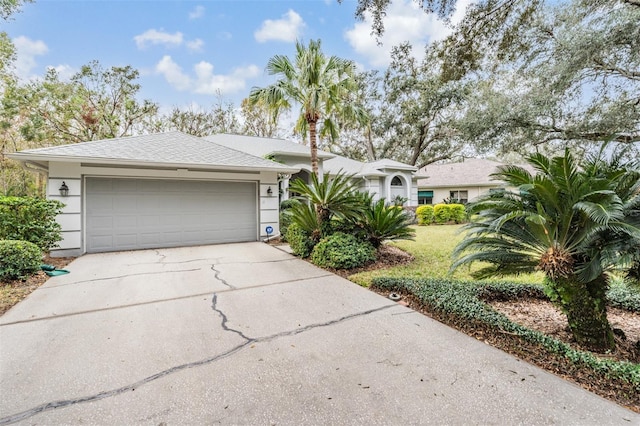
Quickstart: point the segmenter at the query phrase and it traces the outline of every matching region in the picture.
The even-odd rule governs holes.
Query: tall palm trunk
[[[615,345],[613,332],[607,318],[606,309],[606,292],[607,286],[606,277],[602,276],[586,284],[580,282],[573,276],[569,276],[546,281],[551,298],[562,310],[567,316],[569,326],[574,337],[579,344],[598,352],[603,352],[614,349]]]
[[[316,125],[317,120],[313,119],[308,119],[309,129],[309,134],[311,157],[311,164],[312,172],[318,177],[318,155]]]

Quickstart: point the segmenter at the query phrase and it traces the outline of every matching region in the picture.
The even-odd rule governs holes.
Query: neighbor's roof
[[[255,156],[264,157],[268,155],[283,155],[299,157],[310,157],[310,147],[283,139],[269,138],[230,134],[214,134],[216,135],[207,136],[202,139],[204,139],[226,147],[248,153]],[[318,158],[323,159],[333,158],[335,155],[318,149]]]
[[[11,158],[22,161],[30,161],[38,163],[53,161],[77,162],[120,165],[124,164],[164,166],[171,167],[179,166],[201,168],[220,168],[230,170],[268,170],[290,172],[298,170],[263,158],[223,146],[204,139],[179,132],[168,132],[154,134],[110,139],[21,151],[7,155]]]
[[[498,166],[505,165],[505,163],[484,159],[465,159],[462,163],[432,164],[420,169],[416,175],[418,178],[418,186],[426,188],[469,186],[494,186],[499,185],[498,181],[492,179],[490,175],[496,172]],[[524,166],[528,170],[532,169]]]

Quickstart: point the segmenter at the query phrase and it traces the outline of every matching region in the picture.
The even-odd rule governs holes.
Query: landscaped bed
[[[459,234],[460,226],[415,227],[416,241],[397,241],[392,243],[393,251],[387,247],[379,261],[351,273],[342,270],[342,275],[385,296],[395,292],[402,295],[401,303],[480,340],[521,358],[631,409],[640,412],[640,294],[638,290],[617,281],[608,292],[608,317],[616,332],[616,351],[608,354],[595,354],[578,347],[568,329],[566,317],[553,306],[543,292],[541,284],[543,277],[540,273],[509,277],[502,281],[494,279],[481,281],[473,280],[469,269],[457,271],[453,276],[449,275],[452,250],[461,238]],[[389,261],[383,256],[387,252],[396,254]],[[404,258],[397,253],[400,248],[408,253]]]
[[[394,292],[401,294],[406,305],[439,321],[456,328],[477,339],[522,358],[566,379],[570,380],[593,392],[610,399],[640,413],[640,363],[640,348],[633,340],[639,314],[627,312],[625,317],[634,319],[629,327],[624,324],[618,324],[626,335],[626,341],[617,336],[617,350],[609,354],[595,354],[577,347],[569,333],[552,336],[528,327],[534,319],[512,321],[508,316],[491,307],[491,303],[499,300],[504,303],[510,300],[520,304],[519,315],[531,306],[539,304],[545,298],[539,286],[510,283],[485,283],[458,281],[442,279],[415,279],[375,278],[371,288],[384,295]],[[563,328],[563,318],[555,317],[555,328]],[[538,309],[529,309],[533,316],[546,312]]]
[[[25,298],[32,292],[46,282],[49,277],[44,271],[39,271],[24,280],[18,279],[0,283],[0,315],[2,315]],[[58,269],[62,269],[74,259],[73,257],[65,257],[53,258],[46,256],[43,260],[43,264],[53,265]]]

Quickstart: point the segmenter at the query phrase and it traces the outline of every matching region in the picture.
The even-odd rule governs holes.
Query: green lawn
[[[397,241],[390,243],[415,256],[415,261],[409,264],[392,268],[359,273],[350,276],[349,279],[367,288],[373,278],[382,276],[391,277],[417,278],[438,277],[447,277],[451,262],[451,254],[455,246],[463,238],[459,231],[462,225],[433,225],[431,226],[415,226],[416,237],[414,241]],[[500,278],[504,280],[531,283],[541,283],[544,276],[540,273]],[[472,279],[470,272],[479,269],[480,265],[474,265],[471,269],[467,267],[460,268],[453,274],[452,278],[463,279]]]

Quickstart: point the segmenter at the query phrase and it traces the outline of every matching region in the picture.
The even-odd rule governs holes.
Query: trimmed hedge
[[[8,281],[18,279],[25,279],[30,275],[38,271],[42,262],[42,251],[38,246],[28,241],[14,240],[0,240],[0,281]]]
[[[56,221],[56,216],[61,213],[64,204],[58,201],[29,197],[8,197],[0,196],[0,239],[28,241],[37,245],[42,251],[47,251],[56,246],[62,238],[60,225]]]
[[[467,221],[467,215],[465,206],[462,204],[446,204],[442,203],[440,204],[436,204],[433,208],[433,222],[439,224],[443,224],[447,223],[452,222],[459,224]]]
[[[336,233],[321,240],[313,249],[311,256],[311,261],[318,266],[336,269],[350,269],[362,266],[369,262],[375,261],[376,257],[376,251],[370,243],[359,240],[355,236],[343,233]]]
[[[419,205],[416,210],[416,215],[419,225],[428,225],[433,222],[434,214],[434,207],[431,205]]]
[[[537,331],[532,330],[513,322],[481,300],[481,295],[507,293],[509,297],[521,295],[524,291],[538,294],[541,290],[540,286],[506,283],[494,283],[483,286],[479,283],[441,279],[408,279],[383,277],[374,279],[372,286],[385,290],[396,291],[404,291],[412,294],[436,312],[451,316],[460,323],[480,323],[517,336],[529,342],[538,344],[550,352],[570,360],[573,364],[585,366],[606,377],[619,380],[630,384],[640,392],[640,365],[632,363],[599,358],[588,352],[573,349],[567,344]]]
[[[310,235],[306,232],[296,223],[291,223],[288,227],[286,235],[286,239],[295,255],[305,258],[310,255],[314,247],[314,243]]]
[[[440,224],[448,223],[451,219],[451,214],[450,209],[448,204],[438,204],[434,206],[434,222]]]
[[[449,206],[450,214],[450,218],[457,224],[461,223],[466,222],[467,218],[465,207],[463,204],[450,204]]]

